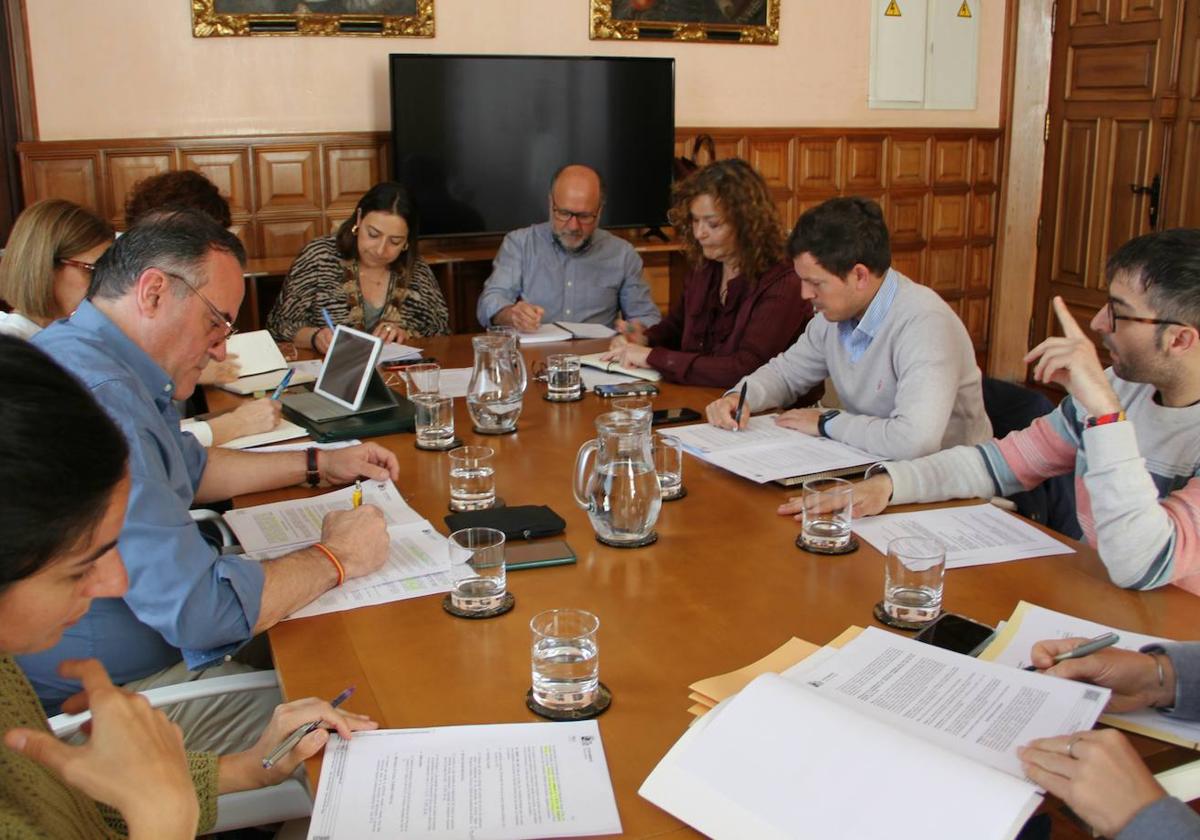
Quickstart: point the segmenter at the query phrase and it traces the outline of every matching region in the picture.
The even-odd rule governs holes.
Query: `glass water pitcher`
[[[503,334],[490,333],[473,337],[474,363],[467,394],[468,411],[473,421],[475,432],[483,434],[504,434],[515,431],[521,410],[524,391],[527,383],[523,363],[519,364],[520,352],[514,350],[514,339]]]
[[[629,412],[618,411],[601,414],[596,420],[597,437],[584,443],[577,455],[574,482],[574,492],[577,503],[586,511],[599,540],[606,544],[625,547],[646,545],[658,538],[654,530],[662,503],[652,450],[652,433],[649,423]]]

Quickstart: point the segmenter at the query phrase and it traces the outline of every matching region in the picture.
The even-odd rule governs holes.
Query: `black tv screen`
[[[607,227],[655,226],[665,223],[674,153],[674,59],[664,58],[544,57],[392,54],[390,58],[394,174],[410,189],[419,212],[422,237],[504,232],[548,219],[548,182],[556,169],[566,163],[584,163],[597,169],[605,179],[608,195],[601,223]]]

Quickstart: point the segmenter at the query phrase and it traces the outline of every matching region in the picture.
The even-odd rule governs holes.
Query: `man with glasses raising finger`
[[[507,233],[494,262],[493,270],[477,303],[477,317],[483,326],[506,325],[529,333],[543,324],[560,321],[614,325],[618,318],[651,326],[662,318],[643,277],[643,262],[630,243],[598,228],[605,192],[600,175],[590,167],[574,164],[561,167],[553,176],[548,197],[550,221]]]
[[[322,549],[311,547],[263,562],[221,553],[207,543],[188,513],[191,506],[289,485],[348,484],[360,477],[395,481],[399,471],[394,454],[372,443],[334,451],[258,453],[203,448],[192,435],[182,434],[173,400],[189,397],[207,361],[221,361],[243,296],[245,252],[237,238],[199,211],[184,210],[156,214],[135,225],[98,260],[86,299],[69,319],[57,322],[37,335],[36,344],[82,381],[121,429],[129,443],[130,499],[118,545],[129,576],[129,588],[122,599],[97,599],[51,650],[23,657],[20,662],[50,715],[80,686],[57,673],[62,660],[97,657],[117,682],[135,690],[250,669],[231,659],[250,639],[345,580],[375,571],[387,557],[388,538],[382,512],[370,505],[326,515],[322,527]],[[236,750],[253,741],[278,698],[273,692],[251,692],[178,706],[171,715],[182,727],[190,749]]]
[[[1069,392],[1054,412],[999,440],[972,447],[956,447],[917,460],[879,465],[855,490],[855,514],[873,515],[889,504],[935,501],[948,498],[1005,496],[1034,487],[1049,476],[1075,474],[1078,518],[1086,541],[1095,546],[1113,582],[1124,588],[1149,589],[1172,583],[1200,595],[1200,266],[1200,229],[1178,229],[1144,235],[1125,244],[1110,257],[1106,268],[1109,298],[1090,322],[1111,356],[1112,366],[1103,370],[1095,346],[1057,296],[1052,303],[1064,335],[1048,338],[1027,354],[1035,381],[1060,384]]]

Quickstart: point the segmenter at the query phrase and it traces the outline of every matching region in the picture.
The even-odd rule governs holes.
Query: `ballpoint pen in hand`
[[[735,430],[740,429],[740,423],[745,403],[748,383],[744,381],[742,385],[736,410],[734,414]]]
[[[1070,659],[1081,658],[1116,644],[1120,638],[1118,634],[1111,632],[1107,632],[1081,643],[1072,649],[1058,654],[1053,657],[1053,663],[1057,664]],[[1032,671],[1039,670],[1035,665],[1028,665],[1023,670]]]
[[[336,330],[335,325],[326,308],[322,307],[321,312],[322,316],[327,327],[333,332]]]
[[[318,720],[299,727],[270,754],[261,761],[263,769],[269,769],[285,755],[289,752],[306,736],[320,727],[322,721]],[[351,685],[331,701],[331,706],[337,708],[353,694],[355,687]]]
[[[272,395],[271,400],[279,400],[281,396],[288,386],[296,370],[289,368],[288,370]]]

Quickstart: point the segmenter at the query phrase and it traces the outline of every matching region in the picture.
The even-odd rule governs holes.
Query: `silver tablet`
[[[321,370],[314,392],[355,412],[360,408],[379,357],[383,343],[381,339],[358,330],[339,325],[336,329]]]

